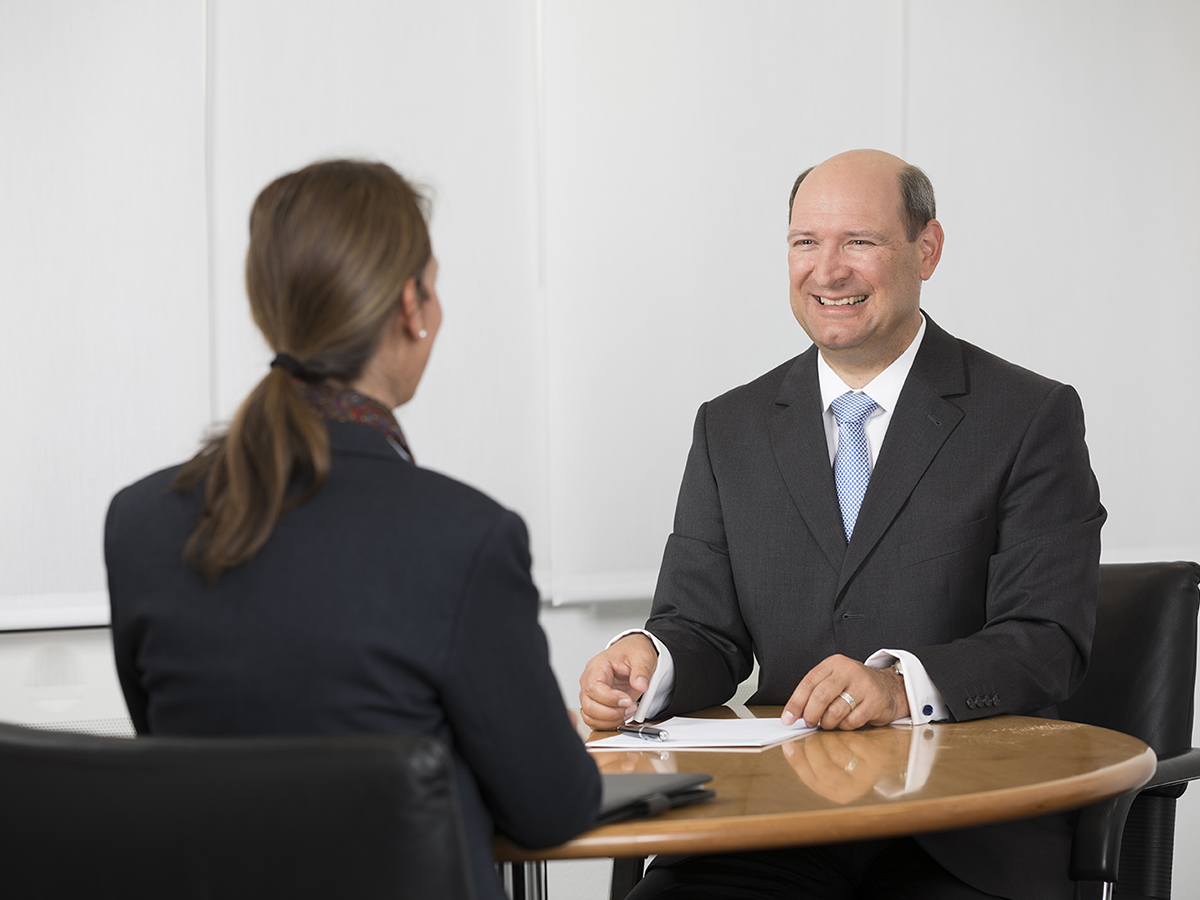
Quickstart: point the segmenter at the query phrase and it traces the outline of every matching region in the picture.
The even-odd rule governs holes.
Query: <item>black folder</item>
[[[706,800],[715,796],[715,792],[701,786],[711,780],[711,775],[688,773],[602,773],[602,802],[597,824],[602,825],[638,817],[653,816],[670,809]]]

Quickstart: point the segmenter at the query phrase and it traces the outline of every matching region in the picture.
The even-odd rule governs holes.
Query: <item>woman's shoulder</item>
[[[200,514],[203,489],[198,487],[185,495],[175,488],[175,479],[182,465],[176,465],[150,474],[119,490],[110,502],[105,519],[104,540],[106,560],[110,569],[123,563],[141,565],[165,547],[174,548],[171,552],[176,553],[194,528]]]
[[[511,517],[520,522],[520,517],[506,508],[483,490],[442,472],[414,464],[402,458],[381,434],[363,426],[332,423],[331,433],[334,459],[328,484],[329,500],[336,494],[363,499],[370,497],[364,508],[420,511],[430,516],[429,523],[451,519],[470,519],[490,523]]]
[[[110,503],[108,516],[110,524],[114,516],[126,510],[136,511],[141,515],[146,509],[170,500],[176,503],[184,501],[184,496],[175,489],[175,480],[183,464],[178,464],[154,472],[120,489],[114,496]]]
[[[148,474],[126,486],[118,492],[118,496],[125,494],[136,496],[147,494],[155,495],[165,491],[172,490],[174,481],[183,464],[176,464]]]

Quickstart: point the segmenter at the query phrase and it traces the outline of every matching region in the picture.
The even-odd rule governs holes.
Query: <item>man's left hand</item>
[[[790,724],[800,717],[810,725],[818,725],[824,729],[852,730],[867,725],[885,725],[910,714],[903,679],[892,668],[874,669],[837,653],[825,659],[811,670],[800,682],[784,709],[782,717],[783,724]],[[854,699],[853,705],[843,697],[843,693]]]

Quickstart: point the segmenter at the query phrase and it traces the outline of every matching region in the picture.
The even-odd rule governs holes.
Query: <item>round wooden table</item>
[[[501,838],[496,840],[497,859],[509,861],[644,856],[667,853],[734,851],[876,838],[971,826],[1071,809],[1126,792],[1146,782],[1156,770],[1156,756],[1144,743],[1127,735],[1087,725],[1036,718],[1004,716],[964,723],[868,728],[853,732],[816,732],[782,745],[754,751],[675,751],[649,744],[646,750],[594,753],[601,771],[670,771],[711,773],[714,799],[657,816],[596,828],[558,847],[536,852],[526,851]],[[754,715],[779,716],[782,707],[755,707]],[[708,711],[709,715],[734,716],[732,709]]]

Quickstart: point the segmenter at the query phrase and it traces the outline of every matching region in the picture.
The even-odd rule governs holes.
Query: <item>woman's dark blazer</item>
[[[453,750],[478,896],[503,896],[489,853],[493,829],[530,848],[558,844],[593,824],[600,798],[599,774],[569,722],[538,621],[538,594],[531,580],[527,532],[519,517],[472,488],[404,461],[381,434],[366,425],[329,422],[333,464],[326,484],[307,502],[282,516],[268,542],[250,562],[227,570],[213,587],[182,561],[183,545],[200,517],[200,490],[187,497],[170,489],[177,468],[159,472],[117,493],[108,512],[105,545],[117,669],[131,716],[138,733],[193,735],[419,732],[438,736]],[[527,730],[530,721],[538,723],[536,741]]]

